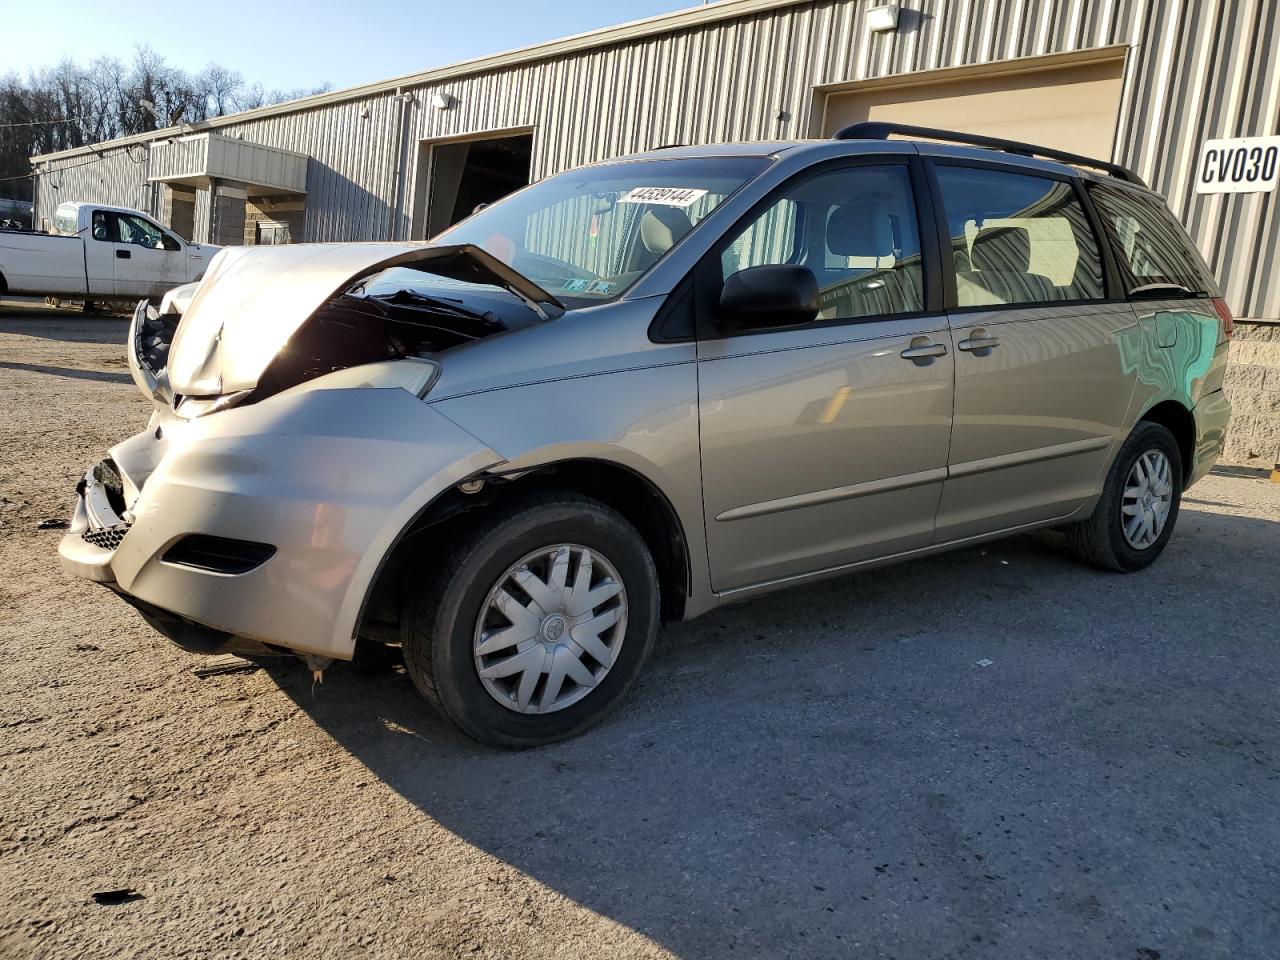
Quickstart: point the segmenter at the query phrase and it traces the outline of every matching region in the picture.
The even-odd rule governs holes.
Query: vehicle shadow
[[[123,350],[129,321],[115,316],[99,316],[56,311],[45,308],[26,310],[16,310],[7,303],[0,305],[0,333],[53,341],[99,344],[119,344]]]
[[[1140,576],[1106,574],[1075,564],[1059,534],[1037,534],[797,589],[721,610],[666,631],[643,677],[618,713],[577,740],[514,753],[479,747],[430,713],[395,658],[366,667],[339,667],[317,694],[301,670],[278,664],[270,672],[294,702],[392,789],[461,838],[577,902],[687,957],[876,955],[953,956],[1002,944],[999,955],[1034,956],[1048,943],[1072,942],[1083,955],[1126,955],[1173,946],[1184,929],[1263,929],[1267,911],[1220,901],[1255,843],[1274,843],[1278,832],[1265,815],[1268,768],[1215,744],[1278,734],[1276,657],[1269,641],[1221,614],[1224,591],[1263,623],[1280,618],[1273,585],[1232,577],[1227,560],[1261,563],[1280,538],[1280,523],[1187,510],[1166,557]],[[1248,809],[1252,803],[1261,819],[1237,835],[1220,830],[1206,853],[1197,826],[1205,809]],[[1150,944],[1144,931],[1158,929],[1166,941]]]
[[[125,373],[90,370],[85,369],[30,363],[7,361],[0,361],[0,369],[40,373],[62,377],[123,384],[128,384],[132,382],[131,374]]]

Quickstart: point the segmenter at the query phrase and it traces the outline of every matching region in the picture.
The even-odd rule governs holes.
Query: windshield
[[[720,203],[768,165],[767,157],[708,158],[630,161],[578,169],[544,180],[488,207],[434,238],[434,242],[455,244],[470,243],[481,247],[571,307],[583,306],[618,297]]]

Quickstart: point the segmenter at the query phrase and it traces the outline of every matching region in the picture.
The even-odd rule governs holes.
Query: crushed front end
[[[351,658],[364,606],[384,556],[432,498],[502,460],[425,400],[439,370],[438,356],[452,345],[503,332],[512,324],[425,295],[351,296],[350,285],[379,266],[386,253],[360,244],[359,257],[335,248],[331,273],[318,271],[316,251],[292,250],[309,283],[294,276],[287,256],[224,254],[194,294],[181,292],[155,309],[144,301],[136,310],[129,338],[129,369],[154,408],[146,429],[115,446],[79,482],[73,519],[58,548],[65,570],[109,587],[139,611],[153,627],[186,649],[206,653],[284,648],[314,660]],[[252,305],[292,303],[293,309],[255,314]],[[223,316],[200,315],[201,299]],[[397,245],[391,252],[402,263],[406,251]]]

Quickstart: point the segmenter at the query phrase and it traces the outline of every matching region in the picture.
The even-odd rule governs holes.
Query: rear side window
[[[1069,182],[1000,170],[940,165],[936,169],[951,240],[951,256],[957,283],[959,307],[999,306],[1102,299],[1105,294],[1100,251],[1085,212]]]
[[[842,169],[803,178],[784,188],[778,200],[735,235],[720,256],[723,279],[750,267],[772,264],[798,264],[812,269],[819,284],[819,320],[857,319],[923,311],[924,289],[920,239],[910,177],[905,165],[867,166]]]
[[[1092,184],[1088,187],[1091,198],[1097,207],[1118,261],[1126,290],[1129,296],[1165,296],[1183,294],[1217,296],[1218,288],[1212,274],[1181,226],[1160,200],[1148,194],[1103,184]]]
[[[106,211],[95,210],[92,215],[91,235],[94,240],[106,242],[119,242],[118,217],[113,213]]]
[[[54,228],[57,233],[67,236],[75,236],[78,231],[77,214],[74,208],[65,209],[60,207],[55,211],[54,222]]]

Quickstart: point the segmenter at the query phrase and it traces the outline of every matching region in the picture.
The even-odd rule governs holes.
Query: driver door
[[[921,548],[930,543],[946,470],[952,420],[953,354],[939,291],[927,291],[921,237],[931,235],[920,224],[914,199],[919,178],[911,164],[879,160],[803,176],[789,184],[727,241],[714,263],[700,265],[699,288],[715,288],[702,313],[712,314],[724,280],[738,270],[774,262],[807,266],[818,276],[821,310],[816,321],[797,327],[744,331],[717,329],[713,315],[700,318],[698,364],[704,504],[713,589],[722,593]]]
[[[173,287],[186,282],[185,256],[180,242],[153,223],[139,216],[116,213],[118,240],[115,244],[115,291],[117,295],[132,297],[157,299]]]

